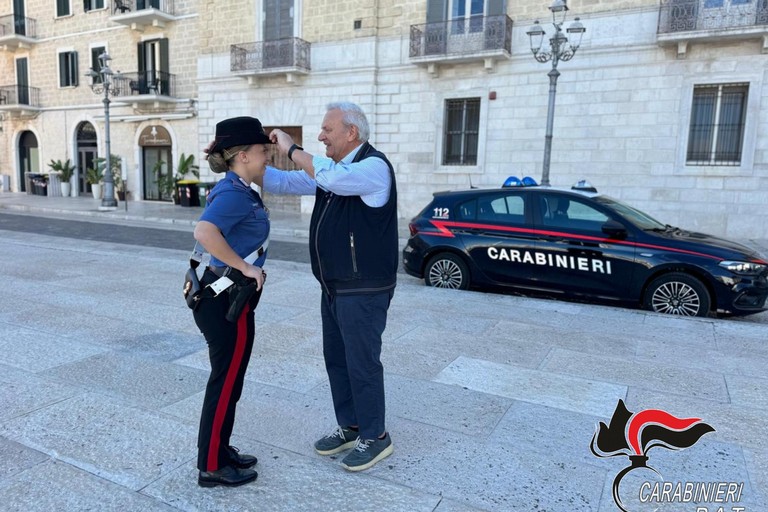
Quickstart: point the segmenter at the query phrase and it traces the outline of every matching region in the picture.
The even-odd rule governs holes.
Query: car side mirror
[[[603,224],[601,229],[603,233],[607,235],[612,238],[624,239],[627,235],[627,230],[622,224],[615,220],[610,219]]]

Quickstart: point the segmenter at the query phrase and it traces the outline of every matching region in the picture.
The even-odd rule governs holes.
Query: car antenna
[[[470,185],[470,189],[476,189],[477,187],[472,184],[472,182],[471,175],[468,174],[469,183]]]

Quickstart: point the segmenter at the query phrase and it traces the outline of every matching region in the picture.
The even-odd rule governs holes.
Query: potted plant
[[[111,153],[110,158],[112,179],[116,195],[119,200],[125,200],[125,192],[123,188],[122,171],[122,164],[121,157]],[[105,168],[105,158],[99,157],[94,160],[94,161],[101,174],[103,179]]]
[[[153,172],[160,196],[161,201],[170,197],[175,204],[179,201],[175,193],[176,184],[175,183],[175,178],[169,173],[164,173],[163,169],[166,163],[162,160],[158,160],[154,166],[152,172]]]
[[[199,166],[195,162],[195,157],[192,153],[188,156],[182,153],[179,159],[176,170],[176,180],[191,179],[186,176],[191,173],[195,178],[199,179]]]
[[[61,195],[68,198],[71,194],[71,180],[75,170],[75,166],[71,162],[69,158],[64,162],[57,160],[52,160],[48,165],[51,170],[60,174],[61,186]]]
[[[101,199],[101,187],[102,173],[100,169],[96,168],[87,168],[85,177],[87,183],[91,184],[91,189],[94,199]]]
[[[191,153],[188,157],[183,153],[181,153],[176,169],[176,173],[174,179],[174,193],[175,195],[174,202],[183,206],[200,206],[198,189],[199,179],[199,166],[195,164],[195,157]],[[195,178],[189,177],[190,174]]]

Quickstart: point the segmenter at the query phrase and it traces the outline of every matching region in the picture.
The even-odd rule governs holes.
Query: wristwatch
[[[287,153],[288,158],[292,161],[293,161],[292,156],[293,152],[298,149],[299,150],[303,150],[304,148],[294,143],[289,149]]]

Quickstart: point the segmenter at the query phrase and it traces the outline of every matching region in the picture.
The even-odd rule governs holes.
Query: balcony
[[[176,78],[174,74],[153,70],[140,72],[122,73],[113,77],[113,86],[115,90],[115,101],[133,104],[134,109],[143,104],[157,108],[164,103],[178,103],[175,92],[176,86]]]
[[[0,50],[5,51],[14,52],[20,48],[24,49],[28,49],[37,42],[36,27],[36,20],[22,16],[10,15],[0,16]]]
[[[483,62],[486,70],[493,71],[496,59],[511,59],[512,20],[506,15],[498,16],[477,16],[447,21],[414,25],[410,26],[410,46],[409,57],[412,63],[427,65],[428,71],[432,74],[437,73],[437,65],[443,63],[449,64],[459,62]]]
[[[146,27],[153,27],[164,28],[168,22],[176,21],[176,18],[173,13],[173,0],[113,0],[112,5],[112,13],[109,19],[113,22],[128,26],[132,29],[140,32],[144,31]]]
[[[39,98],[40,92],[38,88],[19,85],[4,85],[0,87],[0,112],[8,112],[11,117],[33,117],[37,115],[39,111]]]
[[[762,40],[762,52],[768,54],[768,0],[662,0],[660,7],[657,40],[660,45],[677,45],[678,58],[685,58],[688,42],[709,42],[723,40]]]
[[[230,64],[233,74],[247,78],[250,85],[255,84],[258,77],[274,76],[286,74],[287,83],[295,83],[296,75],[307,75],[311,68],[310,50],[311,44],[299,38],[288,38],[278,40],[236,44],[231,46]]]

